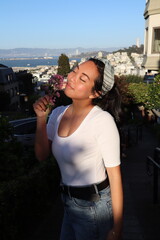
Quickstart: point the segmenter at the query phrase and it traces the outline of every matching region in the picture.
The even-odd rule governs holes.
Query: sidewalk
[[[156,139],[150,131],[150,130],[143,126],[142,131],[142,139],[135,143],[130,146],[127,150],[127,158],[122,159],[122,171],[124,190],[124,195],[125,199],[124,206],[124,219],[123,240],[138,240],[142,239],[147,240],[156,240],[160,239],[160,233],[159,229],[160,223],[160,196],[158,204],[153,204],[153,176],[148,176],[146,169],[146,156],[153,156],[154,150],[158,145],[158,143]]]
[[[146,158],[148,155],[153,156],[154,148],[158,146],[155,138],[151,132],[147,128],[143,127],[142,140],[139,140],[138,143],[132,143],[132,145],[127,148],[127,157],[122,159],[122,172],[124,191],[124,219],[123,236],[123,240],[160,240],[160,233],[159,229],[160,223],[160,196],[158,204],[153,204],[153,191],[152,176],[147,176],[146,165]],[[63,213],[63,208],[59,198],[54,205],[52,210],[46,218],[33,234],[31,238],[26,240],[59,240],[60,227]]]

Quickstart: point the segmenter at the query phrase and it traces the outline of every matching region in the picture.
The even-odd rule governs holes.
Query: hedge
[[[60,177],[59,170],[57,166],[54,161],[48,161],[41,163],[28,174],[7,182],[8,181],[0,182],[0,232],[1,240],[15,240],[24,239],[25,236],[31,232],[32,232],[40,220],[42,220],[47,211],[49,211],[58,195],[58,189]]]

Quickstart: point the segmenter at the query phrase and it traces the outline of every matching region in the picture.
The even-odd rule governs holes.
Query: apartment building
[[[16,77],[12,69],[4,65],[0,64],[0,95],[2,92],[6,92],[8,93],[10,97],[10,101],[9,110],[15,110],[19,104],[19,98],[18,94],[19,90],[18,80],[17,82]]]
[[[144,45],[144,60],[142,64],[143,67],[149,72],[155,72],[159,70],[160,68],[160,0],[146,0],[146,5],[144,13],[145,25],[145,35],[144,40],[145,38]]]

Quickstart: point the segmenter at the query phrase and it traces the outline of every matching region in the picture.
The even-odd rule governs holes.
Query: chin
[[[71,94],[69,94],[69,90],[68,92],[66,87],[64,90],[65,95],[70,98],[71,98]]]

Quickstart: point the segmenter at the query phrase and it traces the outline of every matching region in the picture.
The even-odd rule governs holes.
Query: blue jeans
[[[62,225],[61,234],[60,240],[106,240],[107,235],[108,231],[112,228],[113,224],[112,209],[111,197],[110,192],[110,187],[108,186],[107,188],[99,192],[100,198],[99,200],[95,202],[83,200],[75,198],[62,194],[62,199],[64,206],[64,216]]]

